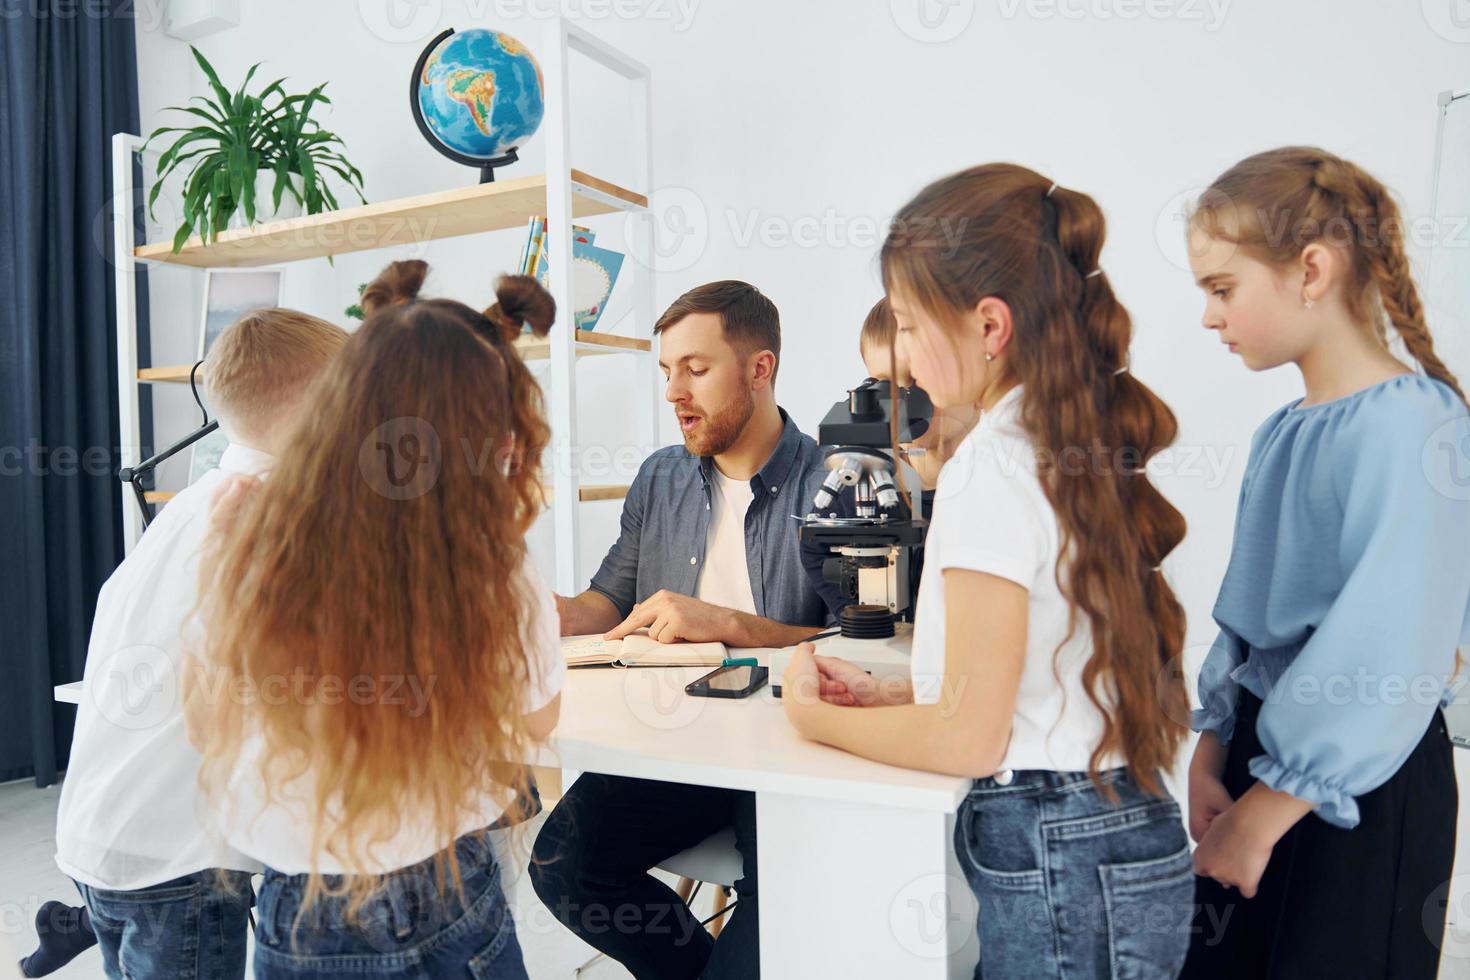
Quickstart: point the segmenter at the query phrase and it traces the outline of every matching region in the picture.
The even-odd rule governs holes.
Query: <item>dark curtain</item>
[[[134,3],[124,0],[37,4],[0,0],[0,154],[0,498],[0,780],[33,777],[39,786],[52,784],[66,763],[75,711],[53,701],[52,685],[81,679],[97,591],[124,554],[117,472],[120,465],[111,201],[112,134],[139,131]],[[140,362],[147,365],[146,280],[139,274]],[[152,428],[144,403],[145,434]]]

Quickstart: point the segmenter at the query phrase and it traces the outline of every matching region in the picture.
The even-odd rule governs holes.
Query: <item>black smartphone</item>
[[[686,693],[695,696],[727,698],[744,698],[754,693],[767,683],[769,668],[749,665],[735,665],[718,668],[686,685]]]

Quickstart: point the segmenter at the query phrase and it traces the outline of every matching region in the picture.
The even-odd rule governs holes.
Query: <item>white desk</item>
[[[754,791],[757,797],[762,976],[768,979],[831,977],[925,980],[970,977],[978,954],[974,899],[953,856],[954,813],[969,787],[968,780],[889,767],[802,739],[793,731],[768,687],[747,700],[688,697],[682,688],[707,668],[588,668],[569,670],[558,730],[534,763],[583,771]],[[79,702],[82,686],[78,683],[55,687],[57,701]],[[767,663],[770,651],[739,651]]]
[[[798,737],[768,687],[747,700],[688,697],[682,688],[708,668],[587,668],[569,670],[558,729],[537,763],[576,770],[755,791],[757,800],[762,975],[770,980],[819,977],[882,978],[969,978],[978,955],[974,899],[953,856],[954,813],[969,787],[969,780],[884,766]],[[738,651],[767,662],[770,651]]]

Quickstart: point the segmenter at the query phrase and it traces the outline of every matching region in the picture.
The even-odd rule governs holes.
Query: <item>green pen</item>
[[[758,666],[758,657],[730,658],[726,657],[721,663],[721,667],[744,666]]]

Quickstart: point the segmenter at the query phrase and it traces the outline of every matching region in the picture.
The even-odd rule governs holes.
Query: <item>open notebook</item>
[[[719,666],[728,655],[727,647],[719,642],[662,644],[652,639],[644,632],[638,632],[619,640],[605,641],[600,634],[563,637],[562,648],[568,667],[603,666],[631,667],[674,666]]]

